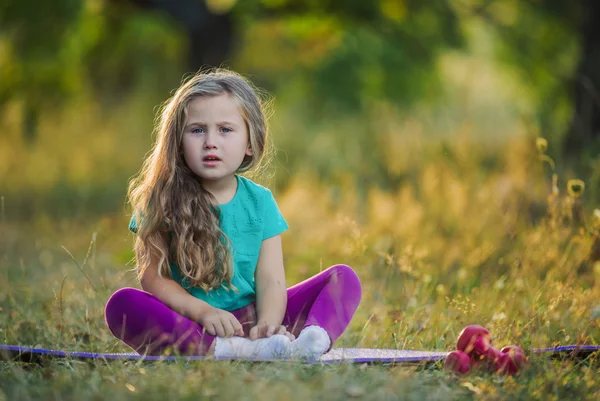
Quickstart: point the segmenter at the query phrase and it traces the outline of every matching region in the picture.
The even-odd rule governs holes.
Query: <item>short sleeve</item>
[[[132,233],[137,234],[138,230],[138,224],[137,222],[135,213],[134,213],[131,218],[129,225],[129,229]]]
[[[263,219],[264,223],[263,229],[262,240],[267,239],[282,233],[288,229],[288,225],[279,209],[277,204],[270,190],[268,190],[264,199],[264,215]]]

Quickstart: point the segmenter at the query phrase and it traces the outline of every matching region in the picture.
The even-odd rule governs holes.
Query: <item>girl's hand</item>
[[[249,336],[250,340],[255,340],[261,338],[270,337],[275,334],[281,334],[286,335],[289,339],[293,341],[295,337],[292,333],[288,332],[285,326],[281,325],[272,325],[265,323],[259,323],[250,329]]]
[[[200,316],[198,322],[205,330],[210,335],[222,337],[230,337],[234,335],[243,336],[244,334],[242,326],[235,316],[229,312],[218,308],[210,307]]]

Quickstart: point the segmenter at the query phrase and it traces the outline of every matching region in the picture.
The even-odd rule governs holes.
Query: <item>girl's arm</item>
[[[152,263],[146,269],[141,279],[141,285],[144,290],[154,295],[172,310],[189,319],[201,324],[209,334],[223,337],[235,334],[243,335],[242,327],[238,320],[231,313],[211,306],[207,303],[191,295],[180,285],[172,279],[158,275],[158,260],[152,260]]]
[[[285,328],[281,327],[287,304],[287,293],[283,261],[282,244],[280,234],[263,241],[261,247],[255,275],[256,289],[256,303],[258,322],[256,326],[250,330],[250,338],[254,339],[271,335],[277,333],[285,333]]]
[[[144,290],[154,295],[158,298],[171,309],[189,319],[197,322],[202,315],[210,306],[205,302],[189,294],[183,287],[173,280],[167,277],[162,277],[158,275],[157,261],[153,260],[151,264],[146,269],[141,279],[141,285]]]

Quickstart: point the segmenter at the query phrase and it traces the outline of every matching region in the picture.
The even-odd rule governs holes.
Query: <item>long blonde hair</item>
[[[129,201],[133,208],[138,226],[135,250],[140,280],[154,257],[158,259],[158,272],[160,276],[171,277],[169,262],[176,263],[188,285],[208,290],[217,288],[225,283],[230,287],[233,274],[232,257],[228,246],[229,240],[219,226],[220,212],[215,198],[201,186],[199,180],[187,165],[183,157],[182,146],[183,129],[186,123],[188,103],[201,95],[210,97],[228,94],[238,102],[241,114],[246,124],[252,156],[246,156],[238,169],[239,173],[247,171],[259,165],[264,155],[267,144],[266,103],[259,98],[260,92],[248,81],[238,74],[227,70],[219,69],[214,71],[197,73],[182,84],[172,97],[164,103],[158,115],[155,131],[157,137],[151,152],[144,162],[141,171],[130,183],[128,190]]]

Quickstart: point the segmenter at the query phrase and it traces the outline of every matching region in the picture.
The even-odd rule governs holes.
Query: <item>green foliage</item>
[[[436,94],[436,57],[443,48],[460,46],[462,42],[459,23],[453,11],[446,2],[430,2],[426,4],[417,1],[343,2],[334,1],[319,3],[309,1],[292,3],[282,2],[264,4],[272,12],[266,13],[261,9],[242,3],[232,10],[246,21],[246,33],[241,55],[236,64],[253,75],[269,69],[271,73],[262,79],[265,85],[281,93],[292,82],[301,82],[302,89],[295,100],[303,103],[313,116],[331,116],[366,111],[375,102],[388,101],[405,106]],[[281,57],[281,49],[285,49],[286,56],[275,69],[272,60]],[[270,30],[276,34],[263,35]]]
[[[113,104],[136,86],[151,84],[164,91],[178,81],[172,76],[181,74],[181,68],[173,66],[181,63],[182,39],[173,25],[157,15],[132,12],[125,7],[110,6],[101,0],[61,0],[53,2],[9,1],[0,6],[0,94],[0,109],[5,110],[9,102],[22,104],[21,127],[20,132],[29,143],[37,137],[39,125],[44,120],[44,114],[60,112],[65,103],[79,101],[87,96],[106,98]]]
[[[31,137],[37,128],[39,110],[64,99],[68,95],[76,91],[81,75],[77,73],[82,54],[80,45],[71,40],[72,34],[76,31],[83,5],[81,0],[65,0],[53,4],[47,3],[49,7],[39,7],[38,2],[32,1],[8,1],[0,5],[0,76],[0,108],[11,99],[19,98],[25,103],[23,132],[25,136]]]
[[[522,77],[523,93],[533,98],[536,106],[532,119],[540,124],[542,132],[551,138],[554,144],[558,146],[566,131],[573,115],[573,99],[574,81],[578,79],[574,74],[581,56],[582,25],[583,21],[581,13],[586,13],[580,2],[558,1],[543,1],[539,3],[527,1],[518,2],[504,1],[490,3],[488,7],[482,6],[477,11],[477,16],[493,27],[497,38],[494,45],[498,59],[513,69]]]

